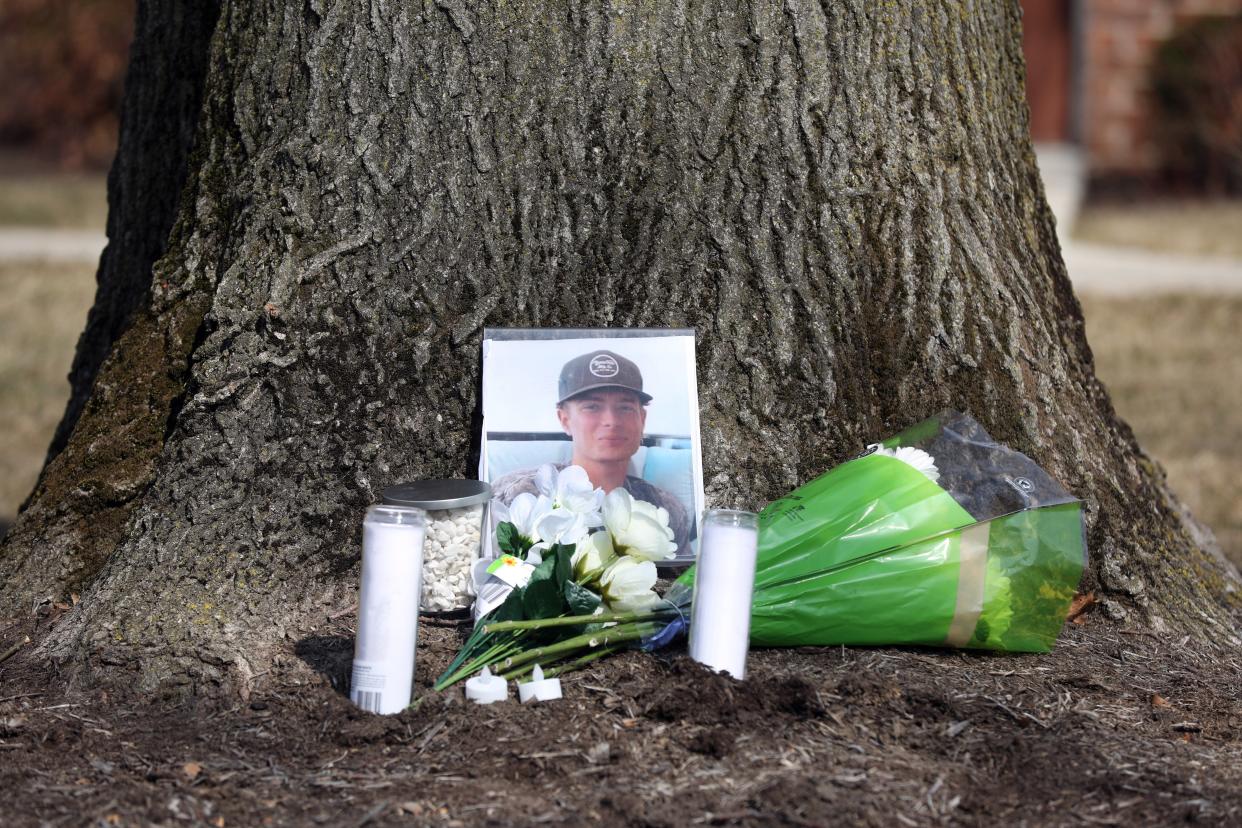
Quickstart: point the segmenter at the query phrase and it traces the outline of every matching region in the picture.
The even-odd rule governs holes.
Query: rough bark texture
[[[484,325],[696,327],[708,502],[756,507],[823,471],[871,440],[948,406],[972,411],[996,437],[1028,453],[1087,500],[1093,561],[1087,583],[1159,623],[1230,625],[1237,576],[1192,537],[1157,468],[1143,455],[1094,376],[1078,304],[1067,280],[1028,139],[1018,5],[1012,2],[648,3],[323,3],[302,7],[237,3],[223,9],[212,50],[196,164],[168,252],[156,267],[150,306],[115,347],[65,453],[114,447],[131,411],[142,411],[142,495],[128,506],[126,530],[96,576],[83,561],[102,561],[92,505],[75,500],[73,476],[91,477],[83,462],[40,490],[3,550],[7,610],[26,595],[86,585],[83,601],[45,648],[78,675],[184,689],[253,681],[272,665],[283,644],[354,598],[361,510],[392,481],[470,474],[477,444],[480,331]],[[60,513],[65,532],[49,561],[35,530]]]

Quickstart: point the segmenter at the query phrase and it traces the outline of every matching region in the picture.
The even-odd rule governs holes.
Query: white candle
[[[558,678],[545,679],[541,666],[537,664],[533,667],[530,682],[518,683],[519,698],[522,703],[533,701],[548,701],[562,698],[562,688]]]
[[[714,670],[722,670],[739,679],[744,678],[757,550],[757,517],[754,513],[729,510],[711,510],[704,515],[703,533],[696,565],[689,637],[689,655]]]
[[[486,665],[478,676],[467,679],[465,686],[465,694],[467,699],[479,704],[489,704],[499,701],[505,701],[508,697],[508,683],[502,678],[491,673]]]
[[[410,704],[413,682],[425,523],[425,513],[420,509],[397,506],[374,506],[369,509],[364,522],[362,570],[357,632],[351,682],[351,700],[361,708],[381,714],[398,713]]]

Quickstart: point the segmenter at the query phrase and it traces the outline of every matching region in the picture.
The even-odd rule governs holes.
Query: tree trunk
[[[147,301],[153,263],[163,254],[176,213],[201,104],[209,44],[219,10],[217,0],[179,5],[142,0],[138,3],[120,131],[121,147],[109,175],[108,243],[99,266],[97,295],[69,372],[70,398],[49,450],[49,461],[64,448],[90,393],[99,369],[119,335],[131,322],[136,311]]]
[[[355,600],[361,514],[386,484],[415,478],[470,475],[478,454],[480,337],[483,326],[691,326],[698,330],[705,475],[709,505],[758,507],[885,435],[946,406],[972,411],[996,437],[1029,454],[1086,500],[1092,561],[1086,584],[1156,623],[1230,628],[1238,577],[1192,528],[1097,381],[1030,147],[1017,2],[600,3],[310,3],[305,6],[235,3],[222,10],[212,45],[194,161],[167,252],[155,267],[148,302],[111,352],[65,451],[54,461],[3,548],[4,610],[40,595],[80,588],[84,600],[43,646],[79,678],[184,690],[250,682],[321,615]],[[149,151],[130,140],[121,153]]]
[[[39,482],[23,507],[23,515],[0,545],[0,577],[4,585],[0,613],[85,587],[123,538],[128,517],[152,479],[173,411],[185,392],[186,352],[170,356],[153,319],[151,303],[152,266],[165,250],[182,198],[192,201],[197,189],[186,184],[190,153],[202,105],[210,42],[219,10],[217,1],[187,3],[139,0],[121,117],[119,150],[108,177],[108,244],[101,258],[96,295],[69,374],[70,398],[55,434]],[[114,345],[128,328],[128,344],[99,375]],[[184,321],[191,326],[201,325],[201,306]],[[89,401],[90,414],[75,432]]]

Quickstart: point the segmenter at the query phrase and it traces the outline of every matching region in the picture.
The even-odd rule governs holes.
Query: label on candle
[[[385,691],[391,683],[389,676],[385,674],[383,665],[361,663],[354,661],[351,675],[351,701],[360,708],[374,713],[387,712],[384,706]]]

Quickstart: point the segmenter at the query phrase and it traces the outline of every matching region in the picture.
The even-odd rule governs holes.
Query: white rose
[[[616,559],[604,572],[600,579],[602,597],[612,611],[619,612],[645,610],[660,602],[660,598],[654,590],[657,574],[654,563],[628,556],[623,556]]]
[[[605,571],[618,557],[613,547],[609,533],[604,531],[594,533],[579,541],[571,559],[575,581],[585,586],[591,586],[597,583]]]
[[[611,535],[614,547],[617,552],[647,561],[667,560],[675,557],[677,546],[673,539],[673,532],[669,525],[668,511],[643,501],[635,500],[628,491],[619,487],[608,494],[604,501],[604,524]]]

